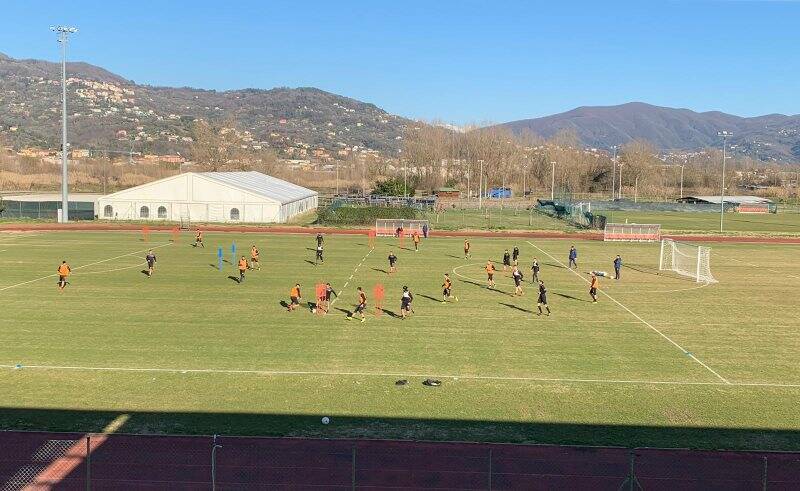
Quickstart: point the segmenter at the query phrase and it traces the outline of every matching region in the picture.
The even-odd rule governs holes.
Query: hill
[[[648,140],[662,150],[693,150],[720,145],[719,131],[732,131],[734,136],[730,140],[734,152],[767,161],[788,162],[800,162],[800,115],[792,116],[777,114],[746,118],[715,111],[698,113],[690,110],[655,106],[638,102],[613,106],[580,107],[567,112],[539,118],[514,121],[500,125],[518,133],[529,132],[548,138],[563,130],[573,131],[584,145],[591,147],[607,148],[637,139]]]
[[[186,150],[191,138],[190,125],[197,118],[221,122],[236,120],[240,130],[249,132],[248,139],[253,146],[275,148],[280,154],[301,157],[316,149],[324,149],[330,153],[355,147],[389,153],[399,149],[403,131],[409,120],[388,113],[374,105],[309,87],[220,91],[140,85],[99,67],[84,63],[67,63],[70,133],[74,148],[128,150],[132,141],[135,151],[146,153],[172,153]],[[17,147],[32,146],[56,149],[60,144],[60,64],[45,61],[15,59],[0,53],[0,135]]]

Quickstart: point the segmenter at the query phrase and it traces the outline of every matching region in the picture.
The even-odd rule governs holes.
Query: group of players
[[[519,267],[520,248],[514,246],[511,253],[506,249],[503,255],[503,273],[510,270],[515,286],[514,296],[523,296],[523,275]],[[540,277],[541,267],[538,258],[534,257],[531,267],[532,282],[538,286],[537,315],[545,313],[549,316],[551,312],[547,299],[547,287]],[[316,303],[313,309],[314,313],[327,314],[331,306],[333,297],[338,297],[330,283],[318,285],[316,293]],[[237,266],[239,273],[238,284],[244,283],[247,270],[260,270],[260,253],[256,246],[252,244],[249,262],[244,255],[239,260]],[[351,320],[358,314],[362,322],[366,322],[367,297],[362,287],[357,287],[358,303],[353,313],[348,315],[346,319]],[[407,285],[402,287],[400,316],[403,320],[413,311],[412,304],[414,297]],[[301,286],[298,282],[290,290],[287,310],[291,312],[298,308],[302,299]],[[449,275],[445,272],[442,287],[442,304],[452,299],[458,302],[458,297],[453,294],[453,283]],[[63,291],[68,284],[67,280],[72,271],[65,259],[57,269],[59,291]],[[593,303],[597,303],[597,295],[599,287],[599,276],[605,276],[605,273],[592,271],[589,292]],[[484,268],[487,275],[487,289],[496,288],[494,277],[496,269],[492,261],[488,259]],[[319,232],[316,236],[315,264],[324,263],[323,251],[324,237]],[[152,277],[157,259],[152,249],[145,256],[148,278]],[[578,251],[573,244],[568,252],[568,269],[577,268]],[[387,274],[397,273],[397,256],[391,250],[387,258],[389,267]],[[618,254],[613,261],[616,281],[620,279],[622,260]],[[194,247],[205,248],[203,240],[203,232],[197,228]],[[471,259],[471,245],[468,239],[464,239],[464,259]],[[420,239],[419,234],[413,234],[415,251],[419,251]]]

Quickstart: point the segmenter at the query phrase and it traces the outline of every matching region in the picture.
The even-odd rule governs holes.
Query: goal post
[[[660,228],[660,224],[645,224],[613,223],[606,223],[604,230],[604,241],[620,241],[643,242],[656,242],[661,239]]]
[[[421,235],[425,235],[426,231],[430,233],[430,225],[428,220],[394,219],[377,219],[375,226],[375,235],[379,237],[395,236],[398,229],[402,229],[404,235],[410,235],[416,232]]]
[[[680,242],[670,239],[661,240],[659,267],[659,271],[672,271],[680,275],[692,278],[699,283],[716,283],[717,281],[712,274],[710,265],[711,253],[711,248],[703,246],[698,246]]]

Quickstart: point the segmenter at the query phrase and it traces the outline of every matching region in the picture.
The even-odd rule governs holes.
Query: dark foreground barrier
[[[340,440],[286,439],[234,437],[113,435],[24,432],[0,432],[0,490],[44,489],[85,490],[155,489],[184,490],[209,489],[229,490],[250,489],[464,489],[533,490],[539,489],[648,490],[694,489],[699,490],[800,490],[800,453],[730,452],[557,446]]]

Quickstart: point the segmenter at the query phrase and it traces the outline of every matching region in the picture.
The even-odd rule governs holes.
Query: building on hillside
[[[458,189],[451,187],[442,187],[436,190],[435,194],[438,199],[459,199],[461,195],[460,191]]]
[[[133,220],[156,220],[206,222],[284,223],[301,213],[316,209],[318,202],[318,192],[257,172],[246,172],[211,172],[195,173],[191,172],[180,174],[101,197],[97,200],[96,209],[100,219]]]

